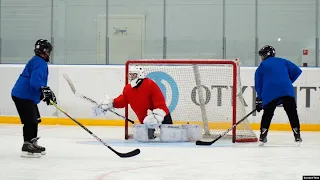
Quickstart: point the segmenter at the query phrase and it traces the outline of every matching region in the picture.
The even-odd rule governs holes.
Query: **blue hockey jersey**
[[[298,66],[288,60],[282,58],[274,57],[269,57],[261,62],[255,73],[255,89],[257,93],[257,97],[262,99],[262,105],[264,106],[273,100],[280,97],[284,96],[288,96],[295,97],[294,88],[292,84],[296,81],[297,78],[301,75],[302,71]]]
[[[41,86],[47,86],[48,76],[48,65],[46,61],[40,57],[38,56],[34,56],[26,65],[23,71],[20,75],[15,84],[11,92],[11,95],[22,99],[27,99],[32,100],[37,105],[40,101],[41,90]]]

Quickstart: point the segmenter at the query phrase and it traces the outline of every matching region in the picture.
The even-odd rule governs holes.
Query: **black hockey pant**
[[[169,114],[165,116],[163,121],[162,124],[173,124],[172,118],[170,112]]]
[[[38,131],[38,123],[42,122],[41,121],[41,119],[38,107],[32,100],[23,99],[17,98],[19,97],[12,96],[12,98],[14,102],[20,118],[20,120],[23,125],[23,135],[24,141],[26,141],[30,142],[31,140],[32,139],[37,137]]]
[[[271,121],[273,117],[275,109],[276,109],[277,105],[281,100],[281,102],[288,117],[291,127],[292,128],[298,128],[300,131],[300,125],[299,118],[297,112],[296,102],[294,98],[289,96],[284,96],[286,97],[281,97],[276,99],[265,105],[263,109],[264,110],[263,113],[260,127],[260,131],[263,128],[269,129]]]

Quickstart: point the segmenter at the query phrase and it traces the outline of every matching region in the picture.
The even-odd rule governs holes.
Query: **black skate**
[[[261,131],[259,141],[260,141],[260,145],[258,146],[263,146],[265,142],[266,144],[267,140],[268,129],[264,128],[262,128]]]
[[[38,145],[37,141],[41,138],[39,137],[35,137],[37,138],[33,138],[31,141],[31,142],[35,148],[36,148],[41,151],[41,155],[45,155],[46,154],[45,150],[46,151],[45,147],[43,147],[39,145]]]
[[[30,158],[40,158],[41,156],[41,151],[35,147],[32,143],[28,142],[24,142],[24,143],[22,147],[22,152],[21,157]]]
[[[295,142],[299,143],[299,145],[302,141],[302,139],[300,135],[300,130],[297,128],[293,128],[292,131],[293,129],[294,139],[295,137]]]

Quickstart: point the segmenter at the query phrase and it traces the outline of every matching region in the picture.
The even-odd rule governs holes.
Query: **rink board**
[[[124,120],[119,119],[119,117],[109,112],[105,115],[100,117],[94,117],[92,113],[92,104],[77,97],[72,93],[68,85],[62,76],[65,72],[72,78],[78,91],[91,98],[99,102],[107,94],[111,97],[116,97],[121,93],[125,83],[124,78],[125,74],[123,65],[49,65],[49,85],[56,95],[58,100],[58,105],[62,107],[65,111],[85,125],[106,126],[124,126]],[[320,68],[302,68],[303,72],[297,81],[293,84],[296,92],[297,108],[301,124],[302,130],[320,131],[320,101],[319,86]],[[179,67],[162,68],[162,73],[168,74],[174,81],[167,81],[163,87],[166,91],[168,100],[168,105],[172,112],[174,123],[178,122],[184,124],[194,121],[201,123],[201,115],[199,106],[192,100],[193,95],[194,84],[186,83],[185,79],[178,78],[179,73],[173,70],[179,69]],[[231,117],[230,98],[225,97],[230,91],[231,80],[225,79],[213,79],[221,72],[231,71],[224,68],[215,68],[216,72],[205,69],[201,70],[207,74],[201,74],[202,83],[211,91],[204,94],[208,95],[207,113],[208,118],[225,122],[219,123],[219,128],[228,129],[231,124]],[[0,123],[8,123],[19,124],[18,114],[11,98],[11,90],[24,65],[9,65],[2,64],[0,67],[0,77],[5,77],[0,79]],[[241,67],[241,81],[246,113],[250,112],[254,108],[255,98],[253,77],[256,67]],[[48,106],[42,102],[38,105],[41,113],[43,124],[53,125],[57,124],[64,125],[77,125],[71,120],[67,119],[67,117],[52,106]],[[276,109],[272,122],[271,129],[278,130],[291,130],[288,119],[282,106]],[[262,112],[258,113],[253,113],[248,119],[253,130],[258,130]],[[225,85],[229,88],[222,88],[218,91],[217,85]],[[124,109],[116,109],[118,113],[124,115]],[[238,114],[237,120],[239,120],[246,114]],[[192,70],[184,69],[184,73],[192,73]],[[174,90],[176,85],[178,87],[179,93]],[[128,116],[131,120],[136,118]],[[151,71],[146,74],[150,75]]]
[[[126,121],[122,120],[112,120],[102,119],[104,120],[98,119],[89,119],[77,118],[77,120],[81,123],[86,126],[124,126]],[[67,118],[59,118],[53,117],[51,118],[42,118],[42,120],[41,124],[46,125],[67,125],[76,126],[78,125],[71,120]],[[15,116],[0,116],[0,124],[21,124],[19,117]],[[291,129],[290,124],[285,124],[271,123],[270,130],[283,131],[291,131]],[[301,124],[301,130],[304,131],[320,131],[320,124]],[[219,124],[219,129],[225,129],[225,130],[231,127],[231,123],[222,122],[220,123]],[[250,125],[253,130],[259,130],[260,126],[260,124],[256,123],[251,123]],[[209,123],[209,128],[213,130],[216,129],[215,123]],[[180,122],[174,124],[187,124],[187,121],[182,121]],[[139,121],[135,121],[136,124]],[[192,124],[194,123],[189,123]]]

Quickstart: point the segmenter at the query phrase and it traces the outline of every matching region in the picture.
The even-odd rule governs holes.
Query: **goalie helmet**
[[[145,78],[145,74],[143,68],[137,65],[130,67],[129,70],[129,78],[128,76],[131,86],[133,87],[137,86],[141,80]]]

